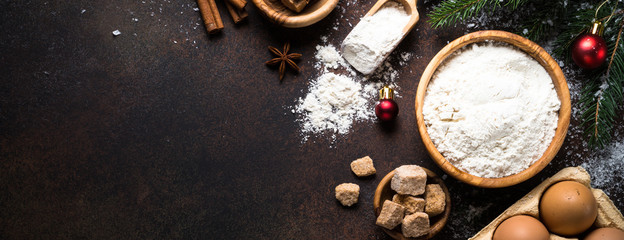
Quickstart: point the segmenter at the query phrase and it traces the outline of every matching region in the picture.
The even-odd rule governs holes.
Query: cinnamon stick
[[[233,5],[232,6],[236,7],[236,9],[241,10],[243,10],[247,3],[247,1],[245,0],[226,0],[226,2],[228,2]]]
[[[236,24],[245,19],[248,15],[248,14],[244,8],[239,10],[234,6],[227,0],[225,0],[225,4],[235,24]]]
[[[204,21],[205,26],[209,34],[213,34],[221,31],[224,27],[219,13],[216,4],[214,0],[197,0],[198,6]]]

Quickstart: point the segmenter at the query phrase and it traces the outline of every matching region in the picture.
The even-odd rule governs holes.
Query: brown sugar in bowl
[[[445,207],[444,212],[431,218],[430,219],[430,233],[424,236],[416,238],[410,238],[406,237],[402,234],[400,225],[394,229],[391,230],[381,227],[385,232],[393,238],[399,240],[423,240],[432,238],[443,229],[449,217],[451,209],[451,203],[450,194],[442,179],[433,172],[423,167],[421,168],[427,173],[427,184],[439,184],[445,194]],[[396,192],[391,189],[391,181],[394,175],[395,169],[389,173],[381,180],[376,189],[373,202],[375,214],[377,218],[381,211],[384,200],[392,200],[392,198]]]
[[[328,15],[336,6],[339,0],[311,0],[307,6],[299,13],[292,11],[282,4],[280,0],[252,0],[258,9],[271,21],[279,25],[289,28],[297,28],[309,26],[319,21]]]
[[[566,80],[558,64],[545,50],[535,43],[518,35],[503,31],[490,30],[474,32],[463,36],[450,43],[434,56],[428,65],[423,74],[418,85],[415,103],[417,124],[420,135],[427,150],[432,159],[438,164],[443,171],[457,179],[470,185],[487,188],[498,188],[510,186],[520,183],[534,176],[547,166],[550,161],[554,158],[564,141],[570,121],[571,105],[569,91]],[[472,175],[464,171],[457,168],[444,158],[436,148],[429,136],[423,116],[423,106],[427,88],[432,76],[443,61],[454,52],[471,43],[483,42],[485,41],[497,41],[506,43],[516,47],[531,56],[545,68],[552,80],[557,94],[561,104],[558,116],[557,128],[553,139],[548,147],[541,157],[528,168],[516,174],[500,178],[484,178]]]

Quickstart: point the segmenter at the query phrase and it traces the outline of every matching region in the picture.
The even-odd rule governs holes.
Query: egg
[[[624,231],[621,230],[616,228],[598,228],[590,233],[584,240],[624,240]]]
[[[557,234],[568,236],[579,234],[591,227],[597,216],[597,203],[595,198],[590,189],[581,183],[574,181],[563,181],[555,184],[548,188],[541,197],[539,208],[540,215],[543,222],[550,231]]]
[[[525,215],[517,215],[507,219],[500,224],[496,229],[493,235],[492,240],[549,240],[550,238],[548,230],[546,228],[540,221],[533,217]]]

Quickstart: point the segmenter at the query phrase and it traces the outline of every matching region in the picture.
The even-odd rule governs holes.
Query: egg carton
[[[609,198],[602,190],[591,188],[590,183],[591,179],[589,174],[583,167],[569,167],[563,169],[551,177],[545,180],[531,191],[507,209],[495,219],[469,240],[491,240],[495,230],[500,223],[508,218],[517,215],[529,215],[538,219],[540,218],[539,209],[540,198],[546,189],[557,182],[571,180],[578,182],[590,188],[597,201],[598,207],[598,213],[597,218],[593,225],[594,228],[613,227],[624,231],[624,217],[621,212],[617,209]],[[550,233],[551,240],[576,240],[579,238],[568,238]]]

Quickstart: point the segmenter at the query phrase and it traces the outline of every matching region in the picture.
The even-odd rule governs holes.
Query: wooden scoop
[[[405,10],[407,14],[411,16],[409,21],[402,31],[403,35],[401,39],[403,39],[411,30],[415,26],[419,19],[419,14],[417,10],[416,1],[418,0],[397,0],[395,1],[403,5]],[[394,0],[378,0],[372,8],[368,12],[365,16],[372,16],[386,3]]]
[[[409,21],[403,26],[397,25],[392,27],[392,35],[383,39],[378,40],[381,41],[392,41],[387,43],[392,45],[390,50],[385,46],[381,49],[381,45],[373,46],[373,49],[365,44],[351,41],[347,41],[360,24],[362,24],[362,20],[347,36],[341,46],[343,57],[357,70],[365,75],[372,74],[394,50],[398,45],[412,29],[416,24],[419,19],[419,14],[416,8],[416,0],[396,0],[398,5],[402,5],[406,13],[409,17]],[[375,4],[362,19],[367,18],[374,18],[374,16],[384,5],[391,0],[379,0]],[[375,28],[381,27],[378,24]],[[362,34],[361,29],[359,33],[355,34]],[[398,38],[397,34],[400,34],[400,38]],[[396,30],[402,30],[399,32]]]
[[[415,26],[419,19],[418,10],[416,10],[416,0],[396,0],[397,7],[403,6],[403,9],[409,18],[405,26],[397,25],[390,26],[392,31],[390,36],[382,35],[377,37],[379,41],[389,41],[383,45],[379,44],[372,46],[367,46],[368,43],[361,39],[355,40],[351,36],[365,38],[368,36],[357,36],[360,34],[370,34],[364,30],[357,30],[358,32],[354,33],[362,23],[362,20],[350,32],[342,43],[341,48],[344,59],[357,70],[365,75],[371,74],[382,65],[384,61]],[[388,3],[391,0],[378,0],[362,19],[371,18],[383,8],[384,4]],[[363,21],[367,28],[369,24],[377,30],[383,30],[385,23],[372,23],[368,21]],[[402,16],[401,22],[405,22],[405,17]],[[370,42],[370,44],[375,44],[375,42]]]

